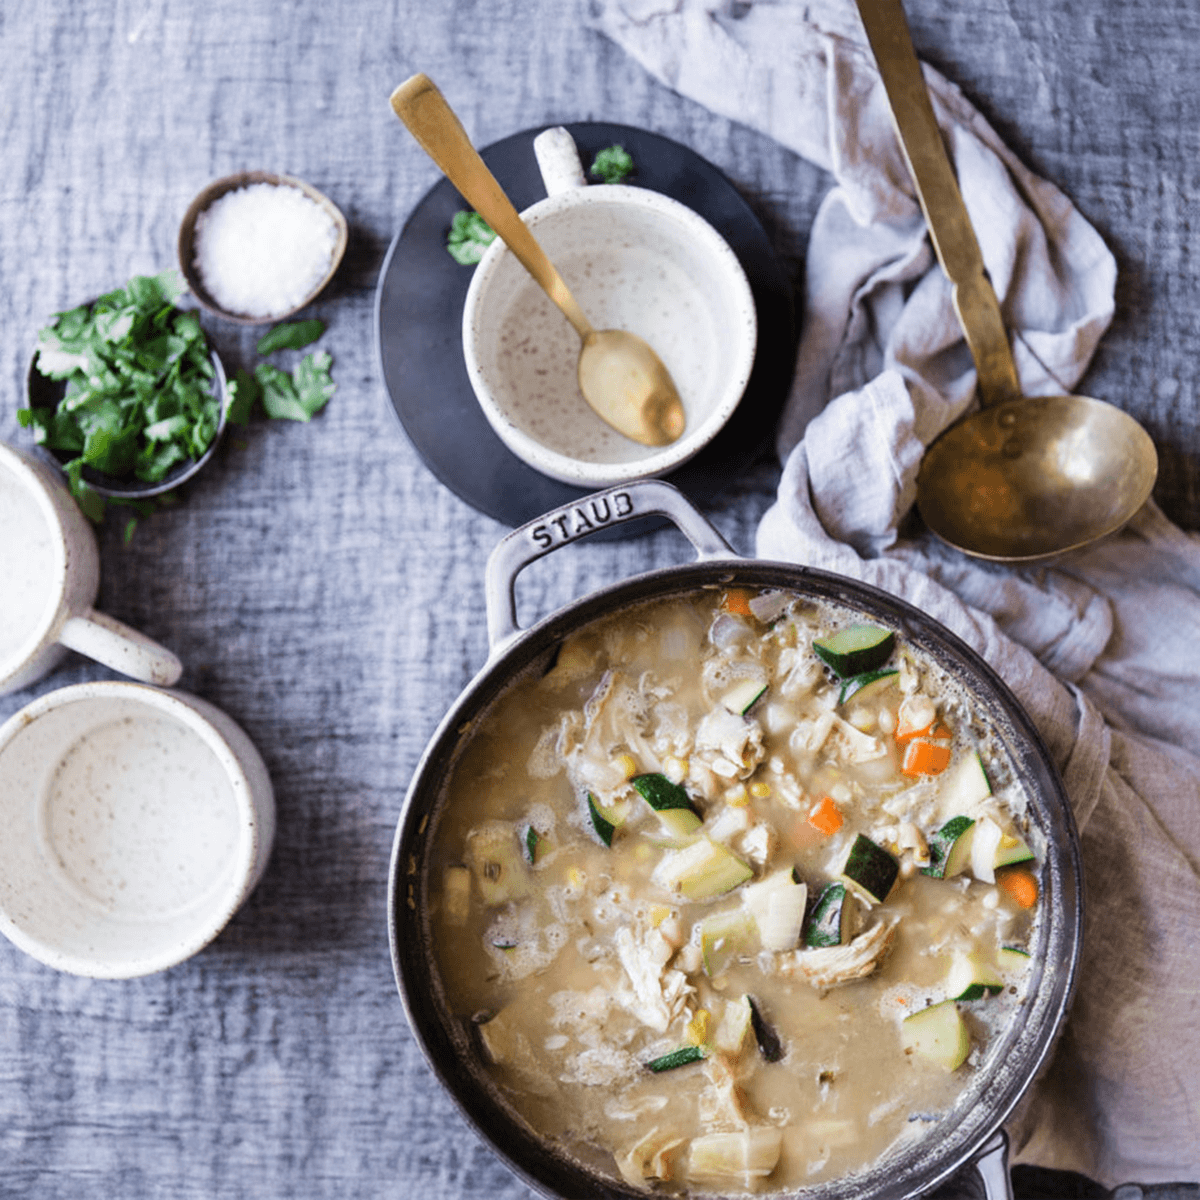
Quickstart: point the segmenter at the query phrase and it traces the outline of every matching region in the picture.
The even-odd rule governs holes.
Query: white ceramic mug
[[[227,715],[197,697],[130,682],[103,681],[69,686],[41,695],[0,727],[0,929],[17,947],[55,969],[95,978],[129,978],[165,969],[198,952],[221,931],[260,880],[270,854],[276,825],[273,791],[264,762],[245,733]]]
[[[178,680],[182,669],[178,658],[158,643],[92,607],[99,589],[99,555],[95,532],[55,472],[31,456],[0,442],[0,695],[29,685],[50,672],[69,648],[143,682],[170,685]]]
[[[687,423],[683,436],[667,447],[644,447],[613,430],[588,407],[576,383],[579,336],[498,238],[475,269],[465,302],[463,322],[464,355],[472,386],[491,427],[514,454],[545,475],[576,486],[599,487],[666,473],[692,457],[718,433],[739,403],[751,372],[757,339],[756,311],[750,285],[735,254],[712,226],[685,205],[649,189],[620,185],[588,185],[570,132],[560,127],[540,133],[533,143],[548,196],[521,213],[595,328],[621,328],[640,335],[656,351],[672,375],[684,405]]]

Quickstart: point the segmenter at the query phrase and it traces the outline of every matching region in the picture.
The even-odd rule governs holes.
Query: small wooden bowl
[[[343,214],[325,195],[307,183],[290,176],[261,171],[243,171],[219,179],[206,186],[193,200],[183,218],[178,237],[178,256],[180,269],[189,289],[200,305],[209,312],[224,319],[247,325],[274,323],[288,318],[313,301],[334,275],[344,255],[348,241],[348,224]],[[263,317],[235,313],[221,307],[206,290],[195,266],[195,227],[199,215],[225,194],[237,189],[260,183],[296,188],[322,208],[334,221],[337,232],[337,240],[328,271],[313,290],[299,304],[285,312]]]

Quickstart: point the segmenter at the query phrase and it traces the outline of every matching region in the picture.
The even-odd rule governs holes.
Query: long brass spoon
[[[943,540],[972,556],[998,561],[1033,561],[1083,546],[1122,527],[1150,496],[1157,473],[1157,456],[1150,437],[1133,418],[1111,404],[1078,395],[1023,397],[1001,314],[934,115],[900,0],[856,0],[887,93],[899,137],[940,264],[953,285],[954,304],[977,368],[981,410],[948,429],[926,451],[918,476],[918,507],[927,525]]]
[[[395,113],[468,202],[472,204],[574,327],[582,342],[577,371],[580,390],[590,407],[608,424],[634,441],[651,446],[668,445],[684,432],[685,414],[678,392],[663,362],[644,340],[623,330],[595,330],[501,187],[471,143],[463,127],[431,79],[418,73],[395,89],[390,100]]]

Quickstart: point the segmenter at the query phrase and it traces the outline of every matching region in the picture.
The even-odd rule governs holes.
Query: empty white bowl
[[[269,856],[276,824],[273,793],[264,762],[244,732],[225,714],[197,697],[126,682],[94,682],[63,688],[41,696],[0,726],[0,932],[26,953],[57,970],[99,978],[126,978],[161,971],[195,954],[217,936],[257,884]]]

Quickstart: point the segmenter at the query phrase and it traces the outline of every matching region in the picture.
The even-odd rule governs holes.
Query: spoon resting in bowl
[[[590,407],[608,424],[630,439],[645,445],[660,446],[674,442],[684,432],[685,414],[677,389],[665,365],[646,341],[627,331],[594,329],[557,271],[471,143],[463,127],[433,82],[423,74],[417,74],[395,89],[390,99],[394,111],[419,143],[469,203],[483,217],[573,326],[582,341],[576,374],[582,395]]]
[[[885,88],[902,148],[940,265],[953,285],[953,302],[977,368],[980,410],[954,424],[927,449],[918,474],[917,503],[925,523],[937,536],[969,555],[1000,562],[1027,562],[1047,558],[1088,544],[1121,528],[1149,498],[1157,473],[1157,455],[1149,435],[1133,418],[1112,404],[1076,395],[1023,397],[1000,309],[936,121],[900,0],[857,0],[859,12]]]

